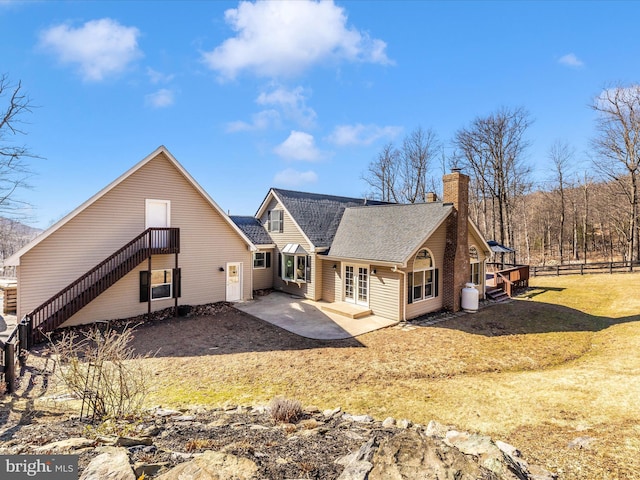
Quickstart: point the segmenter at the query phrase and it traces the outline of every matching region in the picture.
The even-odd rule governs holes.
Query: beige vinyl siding
[[[264,226],[268,224],[268,212],[271,210],[283,210],[283,225],[282,232],[276,232],[268,231],[277,248],[272,259],[273,265],[273,287],[278,290],[312,299],[316,299],[316,294],[315,289],[317,284],[315,274],[316,266],[317,262],[315,256],[311,251],[312,247],[297,226],[291,217],[278,201],[274,197],[269,203],[264,213],[260,219]],[[311,258],[311,280],[305,283],[287,282],[281,279],[278,273],[281,270],[277,263],[283,260],[278,254],[288,244],[300,244]]]
[[[312,261],[312,268],[311,272],[313,277],[313,300],[316,301],[320,300],[322,296],[322,283],[324,274],[323,270],[326,262],[323,262],[321,257],[314,253]]]
[[[20,272],[20,315],[26,314],[145,230],[145,199],[169,200],[171,204],[171,226],[180,228],[181,246],[179,265],[182,270],[182,296],[178,303],[193,305],[225,300],[226,290],[226,273],[218,270],[228,262],[243,262],[243,298],[251,298],[252,258],[247,245],[241,237],[176,168],[165,156],[161,153],[122,181],[21,257]],[[84,323],[104,319],[123,318],[146,311],[147,305],[139,302],[139,270],[148,268],[145,261],[72,318],[67,323]],[[154,257],[152,268],[170,268],[174,266],[174,256]],[[171,300],[152,301],[152,309],[157,310],[173,304]]]
[[[443,289],[442,291],[444,273],[443,270],[443,262],[446,243],[446,222],[444,222],[429,238],[418,250],[426,247],[431,253],[435,263],[435,268],[439,269],[438,284],[438,296],[433,298],[423,300],[408,304],[408,295],[407,288],[403,280],[402,293],[403,301],[406,305],[406,318],[411,319],[430,312],[436,311],[441,309],[443,305]],[[406,272],[411,272],[413,268],[413,257],[408,263]]]
[[[269,252],[271,255],[271,263],[269,268],[253,268],[253,290],[256,290],[272,288],[273,285],[274,271],[275,268],[277,276],[277,255],[272,248],[268,250],[261,250],[261,252]]]
[[[342,301],[342,280],[341,276],[342,268],[341,263],[333,261],[323,260],[322,263],[322,278],[321,299],[328,302]],[[337,265],[334,270],[333,265]]]
[[[401,313],[400,309],[401,303],[399,296],[401,281],[399,272],[392,272],[389,267],[378,267],[372,264],[370,272],[375,268],[376,274],[370,273],[369,282],[369,307],[375,315],[395,320],[401,320]]]
[[[482,240],[470,229],[468,239],[469,247],[475,246],[479,254],[479,258],[480,262],[485,262],[488,258],[487,252],[483,250],[484,241]]]

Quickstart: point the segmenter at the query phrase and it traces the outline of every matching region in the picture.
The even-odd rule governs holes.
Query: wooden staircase
[[[180,249],[179,228],[149,228],[90,270],[29,313],[22,319],[20,336],[22,348],[28,349],[35,344],[45,340],[45,334],[54,330],[97,297],[141,263],[153,255],[179,253]]]
[[[490,299],[496,302],[501,303],[509,300],[510,298],[508,294],[504,290],[500,288],[495,287],[493,288],[488,288],[485,292],[486,296]]]

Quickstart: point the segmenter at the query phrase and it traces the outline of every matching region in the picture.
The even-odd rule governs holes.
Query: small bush
[[[51,349],[56,356],[60,367],[57,372],[70,391],[89,402],[91,413],[100,420],[105,418],[120,419],[138,414],[148,391],[148,380],[151,376],[142,360],[147,357],[136,354],[129,344],[132,339],[132,330],[128,328],[119,333],[109,328],[103,331],[97,326],[87,331],[82,332],[80,337],[75,331],[64,332],[59,340],[51,342]]]
[[[285,397],[276,397],[271,402],[269,406],[269,410],[272,418],[277,422],[286,423],[296,423],[302,416],[303,410],[302,405],[298,400],[283,398]]]

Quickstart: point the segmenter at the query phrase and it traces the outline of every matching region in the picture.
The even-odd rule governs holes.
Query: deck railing
[[[22,322],[26,339],[20,341],[27,350],[34,344],[45,340],[44,334],[55,329],[143,261],[152,255],[178,253],[180,249],[179,228],[149,228],[124,246],[43,303],[25,316]]]
[[[493,275],[492,285],[503,290],[509,297],[512,297],[518,289],[527,288],[529,279],[529,265],[517,265],[504,268],[507,265],[501,265],[503,269],[493,271],[488,273],[487,275]],[[491,264],[495,266],[500,264]]]

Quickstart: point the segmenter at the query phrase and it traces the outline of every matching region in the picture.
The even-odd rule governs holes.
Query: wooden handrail
[[[501,288],[511,298],[517,288],[525,288],[528,286],[529,274],[529,265],[519,265],[510,268],[495,272],[493,272],[496,287]]]
[[[153,227],[146,230],[87,272],[27,314],[25,318],[29,326],[29,339],[27,348],[44,339],[44,333],[52,331],[138,265],[153,254],[160,254],[179,253],[180,249],[179,228],[157,228]]]

